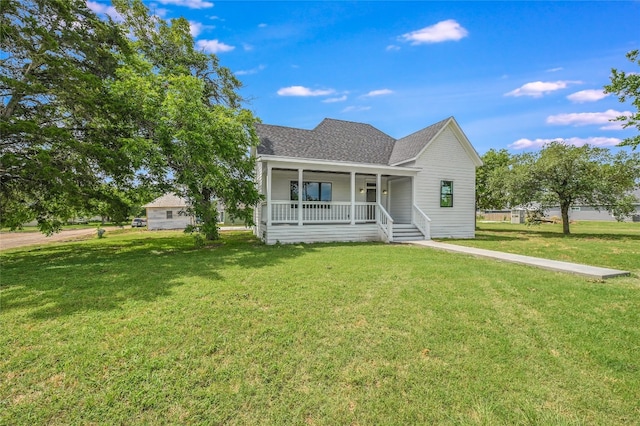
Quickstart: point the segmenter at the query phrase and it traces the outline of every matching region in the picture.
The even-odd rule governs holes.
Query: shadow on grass
[[[193,278],[215,281],[223,279],[223,269],[232,266],[244,268],[259,268],[280,263],[313,251],[314,246],[265,246],[248,232],[224,234],[221,240],[209,246],[196,249],[190,236],[137,235],[126,239],[101,240],[45,246],[2,255],[2,272],[0,284],[2,310],[27,309],[31,311],[30,315],[37,319],[46,319],[69,315],[88,310],[113,310],[130,300],[151,301],[170,295],[173,288],[183,285]]]

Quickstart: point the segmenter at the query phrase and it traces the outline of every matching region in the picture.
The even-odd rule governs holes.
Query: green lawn
[[[196,250],[191,238],[180,233],[129,230],[112,232],[102,239],[2,252],[0,320],[0,424],[337,424],[589,424],[636,425],[640,416],[640,282],[637,276],[596,282],[570,275],[405,245],[365,244],[334,244],[263,246],[247,233],[224,233],[222,243]]]
[[[475,240],[442,240],[450,243],[546,258],[625,270],[640,274],[640,223],[630,223],[585,221],[572,223],[570,227],[571,235],[563,236],[561,224],[544,224],[532,226],[521,224],[499,223],[478,223]]]

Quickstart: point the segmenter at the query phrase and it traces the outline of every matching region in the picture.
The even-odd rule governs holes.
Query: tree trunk
[[[568,203],[561,203],[561,210],[563,229],[563,234],[567,235],[570,234],[569,217],[569,210],[570,204]]]
[[[214,241],[218,239],[219,235],[217,225],[217,212],[215,208],[215,204],[211,201],[211,191],[206,188],[201,191],[203,204],[202,209],[202,230],[207,241]]]

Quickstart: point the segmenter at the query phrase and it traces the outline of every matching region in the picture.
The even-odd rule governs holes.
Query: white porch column
[[[415,210],[413,207],[415,204],[415,195],[414,191],[415,185],[415,178],[413,175],[410,179],[411,185],[411,223],[414,224],[416,223]]]
[[[375,209],[377,213],[376,215],[376,219],[379,223],[380,222],[380,218],[378,215],[379,207],[378,207],[381,203],[381,190],[382,192],[381,185],[381,174],[377,174],[376,177],[376,209]]]
[[[303,190],[303,172],[304,172],[302,168],[299,168],[298,171],[298,226],[302,226],[303,224],[303,206],[302,202],[303,202],[302,198]]]
[[[267,163],[267,171],[266,184],[267,200],[266,198],[267,206],[266,204],[267,210],[267,226],[272,226],[272,208],[271,203],[272,181],[272,165],[269,163]]]
[[[350,193],[351,207],[350,215],[351,217],[351,225],[355,225],[355,196],[356,192],[355,185],[355,173],[356,172],[352,171],[351,172],[350,178],[351,177],[350,183],[351,195]]]

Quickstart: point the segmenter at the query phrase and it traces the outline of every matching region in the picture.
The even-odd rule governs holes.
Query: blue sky
[[[608,120],[633,108],[602,92],[602,86],[608,83],[611,68],[638,72],[624,56],[630,50],[640,48],[640,1],[548,2],[344,2],[268,2],[189,0],[144,0],[152,12],[166,19],[183,16],[189,20],[198,48],[219,55],[221,64],[231,69],[244,84],[242,94],[251,102],[247,105],[264,123],[311,129],[325,117],[368,123],[397,139],[453,115],[481,155],[488,150],[505,148],[515,153],[539,148],[544,142],[560,139],[579,145],[586,143],[610,147],[633,133]],[[109,13],[109,1],[97,0],[86,2],[97,13]]]

